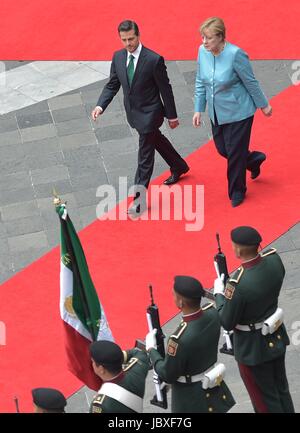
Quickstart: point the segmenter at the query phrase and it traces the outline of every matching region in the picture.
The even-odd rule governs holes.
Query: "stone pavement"
[[[108,183],[118,188],[119,176],[128,176],[128,187],[132,186],[137,158],[138,140],[135,132],[127,125],[120,91],[102,117],[95,124],[89,117],[105,82],[102,62],[20,62],[4,62],[11,77],[10,86],[0,89],[1,109],[4,113],[0,117],[0,283],[9,278],[58,244],[59,234],[57,217],[53,209],[51,193],[54,186],[67,202],[70,214],[77,230],[81,229],[91,223],[96,217],[96,190],[99,185]],[[193,112],[193,95],[196,63],[192,61],[168,62],[168,72],[173,87],[181,125],[173,131],[164,126],[164,132],[172,141],[180,153],[184,156],[199,148],[211,138],[210,123],[204,116],[202,127],[196,130],[190,125]],[[289,325],[298,320],[300,299],[298,294],[300,275],[300,230],[298,225],[277,241],[287,268],[287,275],[282,300]],[[291,85],[291,61],[253,61],[254,71],[269,99]],[[227,359],[229,382],[238,402],[233,411],[251,411],[250,406],[233,362]],[[295,394],[296,408],[300,411],[299,390],[299,346],[290,346],[288,354],[288,365],[292,390]],[[69,399],[69,412],[87,411],[86,398],[91,398],[91,392],[83,389]],[[157,154],[153,177],[161,174],[168,167]],[[166,326],[166,333],[176,326],[171,320]],[[146,404],[145,410],[155,412],[156,408]],[[21,100],[14,96],[23,91]],[[53,86],[53,80],[59,81],[59,86]],[[65,85],[72,90],[62,94],[66,90]]]
[[[0,78],[0,92],[1,98],[0,115],[35,104],[37,102],[56,96],[85,85],[101,80],[106,79],[109,75],[110,65],[110,61],[88,62],[47,61],[24,62],[9,62],[1,63]],[[2,71],[4,65],[6,71]]]

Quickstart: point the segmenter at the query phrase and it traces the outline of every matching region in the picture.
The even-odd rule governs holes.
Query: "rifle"
[[[220,237],[218,233],[216,233],[216,237],[218,246],[218,252],[214,257],[214,263],[215,269],[218,277],[219,279],[223,273],[224,275],[224,283],[225,285],[228,278],[229,278],[229,274],[227,264],[226,257],[222,251],[221,248],[220,241]],[[225,338],[225,342],[220,350],[220,352],[226,354],[233,355],[233,331],[225,331],[224,329],[223,336]]]
[[[147,319],[149,331],[152,331],[153,329],[157,329],[156,339],[157,343],[157,349],[161,356],[165,358],[165,353],[164,340],[165,336],[163,333],[160,323],[158,307],[154,302],[152,285],[149,285],[150,292],[151,304],[147,308]],[[158,406],[166,410],[168,406],[167,397],[167,391],[168,389],[166,383],[162,382],[153,367],[153,381],[155,385],[155,391],[156,393],[150,403],[154,405]]]
[[[224,254],[221,250],[220,241],[220,237],[218,233],[216,233],[216,237],[218,246],[218,252],[214,257],[214,262],[216,270],[218,276],[219,278],[221,274],[224,274],[224,284],[226,284],[226,282],[229,277],[229,273],[228,271],[226,258]]]

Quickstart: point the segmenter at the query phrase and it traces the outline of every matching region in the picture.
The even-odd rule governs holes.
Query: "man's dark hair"
[[[139,36],[139,30],[138,26],[134,21],[130,20],[125,20],[120,23],[118,27],[118,32],[127,32],[133,30],[134,30],[136,36]]]

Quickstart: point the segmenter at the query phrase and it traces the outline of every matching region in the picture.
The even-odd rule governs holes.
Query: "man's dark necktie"
[[[127,68],[127,72],[129,84],[131,86],[134,75],[134,56],[131,54],[129,57],[129,62]]]

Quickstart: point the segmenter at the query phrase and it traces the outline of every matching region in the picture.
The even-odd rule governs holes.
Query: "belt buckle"
[[[190,375],[186,375],[185,377],[186,381],[187,384],[191,384],[192,382],[191,376]]]
[[[248,325],[250,329],[251,333],[252,332],[256,330],[255,326],[256,325],[252,323]]]

